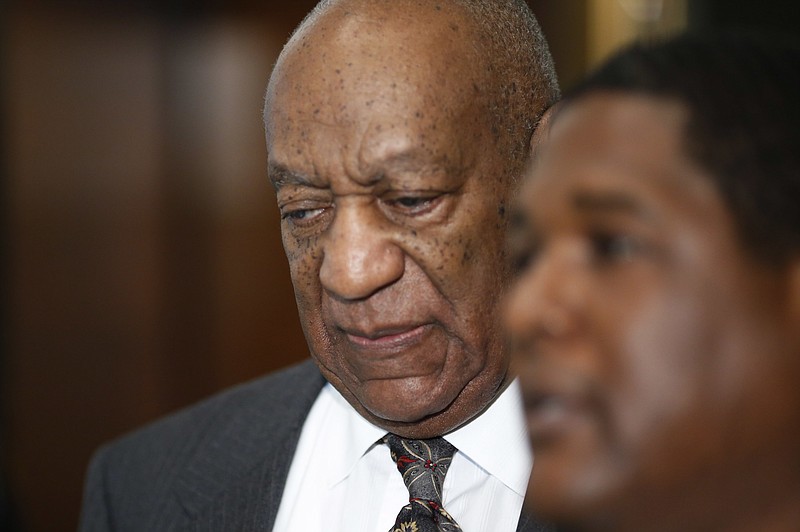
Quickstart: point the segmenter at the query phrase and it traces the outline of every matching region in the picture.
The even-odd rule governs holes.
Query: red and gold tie
[[[442,488],[444,479],[456,448],[442,438],[422,440],[407,440],[393,434],[388,434],[384,439],[391,451],[391,456],[403,478],[410,495],[409,503],[401,509],[394,526],[389,532],[444,532],[461,531],[462,529],[442,506]]]

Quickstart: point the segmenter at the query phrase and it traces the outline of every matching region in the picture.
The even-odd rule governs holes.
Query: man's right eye
[[[315,208],[311,209],[289,209],[283,212],[282,218],[296,224],[310,223],[324,212],[325,208]]]
[[[539,238],[532,232],[527,219],[517,208],[511,211],[510,220],[510,224],[507,234],[506,248],[512,269],[513,275],[520,275],[532,265],[536,260],[540,252],[541,242]]]
[[[541,249],[538,243],[530,242],[521,247],[515,247],[510,250],[510,258],[513,275],[520,275],[526,271],[534,265],[539,257]]]

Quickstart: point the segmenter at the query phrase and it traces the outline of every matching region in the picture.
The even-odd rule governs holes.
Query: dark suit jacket
[[[127,531],[202,530],[217,531],[271,531],[274,523],[287,475],[305,418],[325,381],[311,361],[307,362],[234,388],[136,432],[100,449],[92,460],[87,477],[80,527],[83,532],[112,530]],[[518,531],[548,530],[533,520],[523,515]]]

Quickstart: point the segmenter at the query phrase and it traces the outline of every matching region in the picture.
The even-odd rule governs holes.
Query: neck
[[[800,490],[783,500],[776,500],[766,507],[762,506],[759,510],[753,508],[745,515],[739,515],[738,521],[729,520],[725,529],[734,532],[785,532],[796,531],[800,525]]]
[[[693,491],[677,504],[670,504],[671,509],[665,508],[665,503],[649,505],[650,511],[640,512],[630,521],[618,522],[608,530],[616,532],[669,532],[675,530],[705,532],[796,532],[800,523],[800,480],[789,483],[776,479],[769,485],[744,476],[730,492],[724,493],[712,490]]]

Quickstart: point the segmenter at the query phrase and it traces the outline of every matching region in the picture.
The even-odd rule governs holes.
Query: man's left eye
[[[418,196],[398,196],[385,198],[383,201],[389,207],[403,214],[422,214],[427,212],[435,206],[439,197],[438,195],[420,195]]]
[[[641,243],[634,237],[630,235],[606,233],[597,233],[591,236],[591,242],[594,255],[598,260],[605,261],[619,261],[623,262],[631,260],[641,250]]]
[[[408,208],[414,208],[426,205],[431,202],[431,198],[411,197],[402,197],[394,200],[395,204]]]

